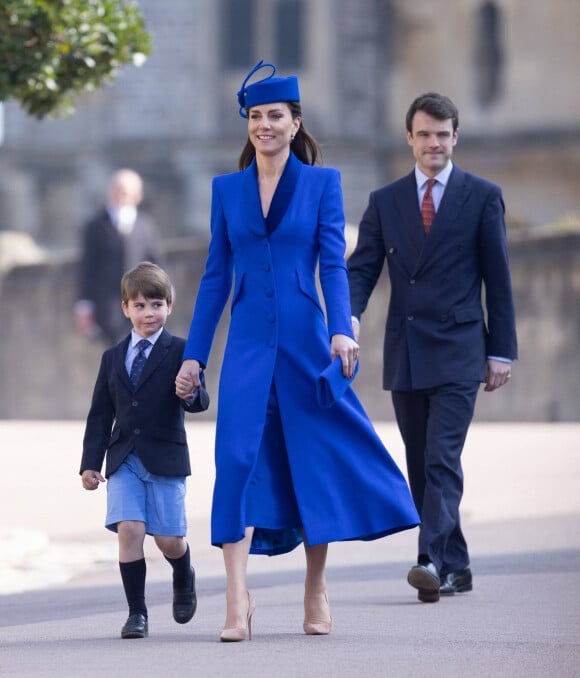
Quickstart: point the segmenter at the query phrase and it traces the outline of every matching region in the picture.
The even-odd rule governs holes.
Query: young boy
[[[146,533],[153,535],[157,545],[173,569],[173,617],[178,624],[190,621],[196,611],[195,574],[190,562],[189,546],[185,540],[186,526],[185,504],[186,476],[190,474],[189,454],[184,423],[184,411],[197,412],[208,409],[209,398],[203,384],[185,401],[175,396],[175,379],[181,365],[185,341],[170,334],[164,327],[172,309],[172,285],[165,271],[150,262],[142,262],[123,276],[121,283],[122,309],[133,325],[131,334],[103,354],[85,430],[80,471],[84,489],[95,490],[105,479],[100,472],[106,454],[107,502],[106,528],[118,533],[120,572],[129,608],[129,616],[121,631],[121,638],[142,638],[148,636],[148,622],[145,595],[146,566],[143,547]]]

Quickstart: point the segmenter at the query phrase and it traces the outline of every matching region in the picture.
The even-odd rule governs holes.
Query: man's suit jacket
[[[503,198],[499,187],[454,166],[429,234],[425,236],[421,219],[414,172],[373,192],[360,225],[357,245],[348,262],[352,312],[357,318],[363,313],[386,258],[391,286],[391,296],[385,330],[383,387],[388,390],[406,390],[423,389],[447,383],[484,379],[487,356],[515,359],[517,355],[515,316],[508,262]],[[482,285],[485,285],[485,314],[482,302]]]
[[[184,409],[190,412],[198,412],[208,409],[209,398],[205,388],[200,389],[197,399],[189,406],[175,395],[175,378],[181,365],[185,341],[164,330],[152,348],[137,386],[133,388],[126,369],[125,362],[130,336],[104,352],[94,391],[85,431],[80,472],[88,469],[100,471],[106,453],[106,477],[114,473],[129,453],[135,451],[149,472],[164,476],[185,476],[190,474],[189,454],[184,423]]]
[[[138,263],[147,260],[160,265],[164,263],[161,243],[154,224],[146,215],[138,213],[137,219],[130,234],[123,236],[113,224],[107,211],[103,209],[86,224],[83,236],[80,270],[80,291],[79,298],[92,301],[94,305],[95,321],[110,342],[116,344],[130,329],[130,325],[121,310],[120,293],[120,282],[123,274]]]

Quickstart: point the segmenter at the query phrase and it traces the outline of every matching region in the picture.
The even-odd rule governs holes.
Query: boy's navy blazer
[[[195,412],[206,410],[209,405],[209,396],[202,386],[195,401],[190,406],[175,395],[175,378],[181,366],[185,340],[171,335],[165,328],[150,353],[137,386],[133,389],[125,364],[130,335],[103,354],[85,430],[80,474],[87,469],[100,471],[106,453],[106,478],[115,472],[128,454],[135,451],[148,471],[154,474],[166,476],[185,476],[191,474],[188,448],[184,423],[184,410]]]

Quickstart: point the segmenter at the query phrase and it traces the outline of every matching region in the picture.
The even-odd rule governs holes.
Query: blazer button
[[[141,431],[140,430],[139,428],[135,428],[133,432],[135,435],[139,435]]]
[[[414,285],[416,281],[414,278],[410,280],[410,284],[413,285]]]
[[[137,407],[138,405],[138,401],[132,401],[132,407]]]
[[[410,321],[413,321],[414,319],[414,315],[408,315],[407,319]]]
[[[388,250],[389,255],[390,254],[394,254],[396,251],[394,247],[390,247]]]
[[[266,290],[266,297],[270,298],[273,297],[274,293],[272,289],[270,288]]]

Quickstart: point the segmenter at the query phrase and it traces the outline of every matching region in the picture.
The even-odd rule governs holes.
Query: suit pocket
[[[180,429],[157,427],[151,431],[151,437],[158,440],[181,444],[185,444],[187,440],[185,431]]]
[[[459,324],[473,322],[482,321],[484,320],[483,309],[479,306],[474,306],[455,310],[454,313],[455,322]]]
[[[309,285],[310,276],[306,281],[298,268],[296,274],[299,289],[303,295],[310,299],[319,311],[323,314],[322,308],[319,299],[317,291],[315,285],[313,278]]]

